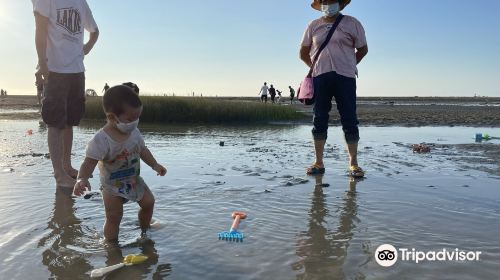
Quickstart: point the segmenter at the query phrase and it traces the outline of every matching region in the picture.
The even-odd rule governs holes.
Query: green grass
[[[143,112],[141,118],[141,122],[152,123],[209,123],[213,124],[222,123],[263,123],[279,121],[289,121],[298,120],[304,117],[303,113],[298,112],[289,106],[282,106],[271,104],[264,104],[257,102],[226,100],[221,98],[173,97],[147,96],[141,96],[141,100],[143,104]],[[105,119],[102,107],[102,99],[99,97],[87,99],[85,119],[92,120]]]

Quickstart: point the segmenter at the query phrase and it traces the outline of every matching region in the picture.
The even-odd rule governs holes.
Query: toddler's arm
[[[147,147],[146,147],[141,150],[140,156],[143,161],[154,170],[161,176],[165,176],[167,172],[167,169],[158,163],[150,151]]]
[[[86,190],[90,191],[92,189],[88,180],[92,174],[98,162],[99,161],[86,157],[80,168],[78,175],[76,184],[75,184],[73,193],[77,196],[81,196],[85,191]]]

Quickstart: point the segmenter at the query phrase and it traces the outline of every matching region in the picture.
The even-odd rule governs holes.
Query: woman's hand
[[[368,46],[366,45],[362,47],[357,49],[356,53],[356,57],[357,63],[358,65],[364,57],[368,54]]]
[[[158,176],[165,176],[167,172],[167,169],[163,166],[157,163],[153,166],[153,170],[156,171]]]
[[[91,186],[88,180],[86,179],[78,179],[74,187],[73,194],[78,197],[84,194],[85,190],[91,191]]]

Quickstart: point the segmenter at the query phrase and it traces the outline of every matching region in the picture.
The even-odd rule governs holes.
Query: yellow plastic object
[[[149,258],[146,256],[141,254],[137,255],[129,254],[131,255],[127,255],[123,260],[123,263],[130,265],[136,264],[140,264],[146,261]]]

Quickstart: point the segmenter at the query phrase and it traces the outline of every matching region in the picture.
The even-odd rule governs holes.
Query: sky
[[[303,33],[309,22],[322,15],[310,8],[310,0],[289,0],[285,1],[267,0],[235,1],[224,0],[208,1],[197,0],[183,1],[161,0],[87,0],[100,30],[100,38],[93,51],[85,59],[86,69],[86,87],[101,91],[106,81],[111,85],[131,81],[138,84],[142,93],[187,95],[192,92],[206,96],[257,96],[262,85],[265,81],[286,92],[289,85],[297,87],[309,69],[300,60],[298,54]],[[388,0],[384,1],[364,0],[353,0],[343,13],[357,18],[365,27],[370,53],[359,66],[358,96],[494,96],[500,96],[500,0],[467,1],[463,0]],[[37,58],[34,43],[34,20],[31,0],[0,0],[0,88],[8,90],[9,94],[35,94],[34,75]]]

